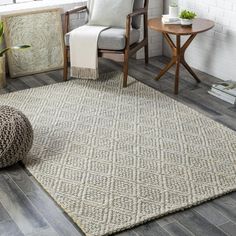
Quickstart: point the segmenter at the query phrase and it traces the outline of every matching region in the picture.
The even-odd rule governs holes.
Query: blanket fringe
[[[84,68],[71,67],[71,77],[85,79],[90,79],[95,80],[99,78],[99,73],[98,69]]]

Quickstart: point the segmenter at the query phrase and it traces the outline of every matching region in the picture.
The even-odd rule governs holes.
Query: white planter
[[[6,77],[5,62],[5,55],[1,57],[0,58],[0,88],[4,88],[6,85]]]
[[[181,25],[186,26],[191,26],[193,24],[193,20],[185,19],[181,19]]]
[[[176,7],[169,6],[169,16],[172,17],[178,17],[179,13],[179,9],[180,8]]]

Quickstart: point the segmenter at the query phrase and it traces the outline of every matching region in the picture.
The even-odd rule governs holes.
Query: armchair
[[[148,29],[147,25],[148,17],[148,6],[149,0],[134,0],[134,8],[133,12],[126,16],[126,29],[118,28],[109,28],[103,31],[100,35],[98,41],[98,56],[101,57],[123,62],[123,87],[127,87],[128,69],[129,58],[133,55],[139,50],[144,47],[145,57],[145,63],[148,64]],[[70,37],[69,28],[69,20],[71,14],[83,12],[88,11],[87,6],[83,6],[67,11],[65,14],[64,30],[65,36],[64,59],[64,80],[66,81],[68,76],[69,44]],[[143,15],[143,39],[140,40],[141,32],[141,21]]]

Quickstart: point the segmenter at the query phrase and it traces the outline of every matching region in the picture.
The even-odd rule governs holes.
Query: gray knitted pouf
[[[25,115],[21,112],[11,107],[5,106],[0,106],[0,168],[8,166],[14,164],[25,157],[31,148],[33,141],[33,132],[32,127],[29,121]]]

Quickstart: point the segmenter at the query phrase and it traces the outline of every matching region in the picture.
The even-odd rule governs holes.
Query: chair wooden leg
[[[129,55],[127,51],[125,54],[124,60],[123,71],[123,88],[126,88],[127,86],[128,72]]]
[[[174,90],[176,95],[178,94],[179,86],[179,77],[180,69],[181,53],[181,39],[179,35],[177,35],[176,40],[176,50],[177,54],[176,59],[176,66],[175,81],[175,86]]]
[[[145,55],[145,64],[147,65],[149,62],[149,48],[147,43],[145,46],[145,51],[144,49]]]
[[[66,47],[64,49],[64,62],[63,77],[64,81],[67,81],[68,73],[68,51]]]

